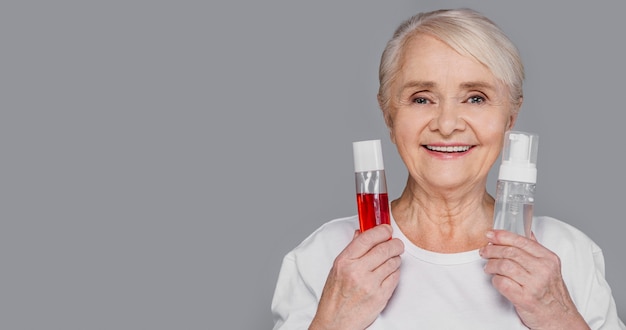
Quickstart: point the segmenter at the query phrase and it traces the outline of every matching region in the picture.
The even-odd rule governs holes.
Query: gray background
[[[131,1],[3,1],[0,7],[1,72],[0,147],[0,329],[271,329],[270,303],[282,256],[326,220],[355,214],[351,141],[382,138],[391,196],[398,197],[407,175],[391,143],[376,104],[378,57],[398,23],[416,12],[444,7],[474,7],[491,17],[518,44],[527,69],[525,101],[517,128],[540,134],[540,146],[536,214],[555,216],[582,229],[604,249],[608,274],[622,319],[626,317],[624,214],[623,136],[626,82],[624,2],[516,1]]]

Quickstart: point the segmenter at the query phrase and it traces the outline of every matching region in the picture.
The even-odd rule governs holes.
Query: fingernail
[[[490,239],[494,237],[495,235],[493,231],[487,231],[485,235],[486,237]]]

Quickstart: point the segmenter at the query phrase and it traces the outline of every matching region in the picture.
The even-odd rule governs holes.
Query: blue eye
[[[427,104],[428,102],[429,101],[425,98],[419,97],[415,98],[414,98],[413,102],[419,104]]]
[[[468,99],[469,104],[470,103],[479,104],[484,102],[485,100],[485,98],[481,96],[473,96]]]

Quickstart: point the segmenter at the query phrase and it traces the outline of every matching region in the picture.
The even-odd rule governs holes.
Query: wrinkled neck
[[[492,228],[493,222],[494,199],[487,192],[484,186],[478,185],[468,189],[459,189],[455,191],[443,191],[421,186],[409,181],[400,197],[391,203],[391,211],[399,227],[408,239],[421,248],[432,251],[446,253],[469,251],[484,246],[487,242],[484,235],[486,231]]]

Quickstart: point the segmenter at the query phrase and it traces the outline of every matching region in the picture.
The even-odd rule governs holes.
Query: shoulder
[[[593,240],[580,230],[569,224],[559,220],[549,217],[537,217],[533,219],[533,230],[539,243],[556,254],[560,259],[563,277],[570,287],[579,286],[586,286],[585,283],[590,281],[598,274],[604,277],[604,257],[601,249]]]
[[[283,260],[283,269],[291,269],[289,276],[296,276],[319,298],[321,295],[326,278],[333,264],[335,259],[354,237],[354,233],[359,227],[357,215],[351,217],[341,218],[330,221],[321,226],[307,237],[296,247],[287,254]]]
[[[593,329],[605,328],[618,329],[625,329],[617,314],[614,300],[611,293],[611,289],[605,278],[605,267],[603,253],[600,247],[587,235],[573,226],[562,221],[548,217],[535,217],[533,221],[533,231],[541,244],[558,255],[561,262],[561,272],[570,295],[580,312]]]
[[[301,242],[298,246],[290,252],[294,255],[304,255],[313,254],[318,255],[327,254],[336,256],[352,239],[354,235],[354,231],[359,228],[358,221],[358,217],[356,216],[345,217],[332,220],[322,225]]]
[[[602,252],[597,244],[583,232],[577,228],[563,221],[551,217],[543,216],[533,218],[533,231],[539,242],[543,245],[557,253],[570,251],[589,252],[593,254]]]

